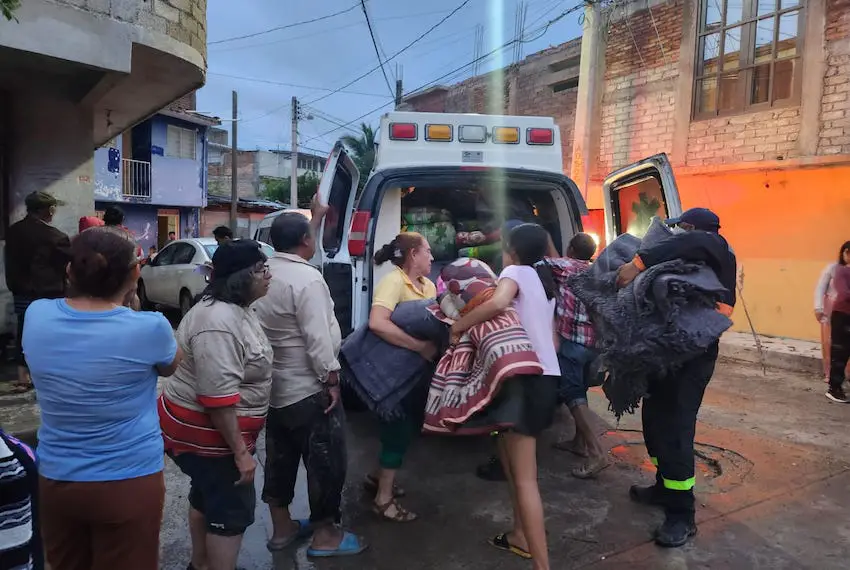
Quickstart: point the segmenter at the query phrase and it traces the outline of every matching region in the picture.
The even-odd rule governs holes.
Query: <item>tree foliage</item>
[[[0,0],[0,13],[8,20],[14,20],[14,11],[18,9],[21,4],[21,0]]]
[[[375,157],[375,135],[371,126],[365,123],[361,123],[361,132],[360,136],[346,135],[340,139],[350,152],[351,157],[357,166],[360,174],[359,189],[362,189],[370,174],[374,165]]]
[[[262,196],[267,199],[277,201],[289,205],[290,199],[291,182],[289,178],[274,178],[268,177],[261,180],[262,189],[261,190]],[[315,173],[308,172],[298,177],[298,208],[309,208],[311,200],[318,190],[319,178]]]

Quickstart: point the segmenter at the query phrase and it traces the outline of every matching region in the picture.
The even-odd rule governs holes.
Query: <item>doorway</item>
[[[162,249],[169,241],[169,233],[173,232],[178,240],[180,236],[179,231],[180,221],[179,210],[165,209],[160,209],[157,213],[157,241],[158,249]]]

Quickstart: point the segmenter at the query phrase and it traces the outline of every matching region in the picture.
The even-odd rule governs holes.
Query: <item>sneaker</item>
[[[687,543],[689,539],[697,534],[697,527],[693,519],[688,520],[680,517],[672,518],[668,516],[662,526],[658,528],[655,534],[655,540],[656,544],[662,547],[670,548],[681,547]]]
[[[629,495],[632,501],[643,505],[663,507],[664,505],[663,495],[661,490],[658,485],[640,486],[634,485],[629,490]]]
[[[833,389],[831,387],[825,394],[827,398],[835,402],[840,403],[850,403],[850,398],[848,398],[846,394],[842,388]]]
[[[498,457],[492,456],[487,462],[477,467],[476,472],[476,476],[481,479],[489,481],[506,481],[507,479],[504,473],[501,462]]]

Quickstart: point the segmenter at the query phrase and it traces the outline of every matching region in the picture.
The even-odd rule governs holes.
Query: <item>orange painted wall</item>
[[[757,332],[767,335],[820,341],[820,329],[813,315],[814,288],[824,266],[837,260],[839,247],[850,238],[850,164],[832,166],[796,167],[695,173],[690,169],[675,173],[683,208],[700,206],[711,208],[721,217],[722,232],[735,251],[744,275],[743,297]],[[734,315],[736,331],[750,330],[740,301]],[[598,181],[591,190],[589,205],[601,206],[601,185]]]

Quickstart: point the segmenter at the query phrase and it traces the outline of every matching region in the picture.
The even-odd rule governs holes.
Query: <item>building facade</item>
[[[270,180],[281,180],[290,178],[291,168],[291,151],[267,150],[238,150],[237,155],[237,180],[238,194],[240,198],[251,199],[263,198],[265,191],[265,183]],[[217,196],[231,196],[231,187],[232,159],[230,150],[217,139],[214,155],[209,165],[210,193]],[[326,161],[325,157],[308,153],[298,153],[298,177],[310,173],[320,178]]]
[[[78,219],[94,211],[95,149],[171,102],[204,85],[206,65],[206,0],[117,0],[107,1],[77,0],[25,0],[15,12],[13,20],[0,19],[0,153],[0,244],[6,227],[25,215],[24,197],[35,190],[48,191],[65,202],[54,220],[57,227],[70,234],[76,233]],[[10,328],[9,297],[4,280],[0,278],[0,330]]]
[[[134,232],[139,243],[145,251],[153,245],[160,249],[168,240],[169,233],[173,232],[177,238],[196,237],[200,236],[200,211],[206,205],[207,187],[207,129],[216,124],[218,120],[180,110],[180,104],[164,110],[113,139],[95,151],[95,209],[99,214],[110,204],[118,205],[125,213],[125,225]],[[191,102],[184,107],[195,107]]]
[[[663,152],[671,159],[683,207],[706,206],[720,214],[724,232],[738,256],[745,303],[754,328],[761,334],[819,340],[819,327],[813,312],[813,291],[821,270],[837,259],[840,246],[849,239],[850,195],[841,184],[850,174],[850,0],[640,0],[633,2],[589,5],[584,18],[576,85],[563,96],[539,87],[546,75],[538,74],[530,82],[537,90],[527,95],[510,81],[553,52],[549,49],[497,74],[473,78],[461,84],[424,93],[407,103],[418,109],[493,112],[477,101],[504,101],[498,111],[555,116],[566,136],[564,170],[581,188],[593,216],[603,209],[602,187],[605,175],[644,157]],[[479,84],[485,93],[454,109],[450,103],[468,84]],[[741,306],[735,313],[735,329],[745,331],[751,326]]]

